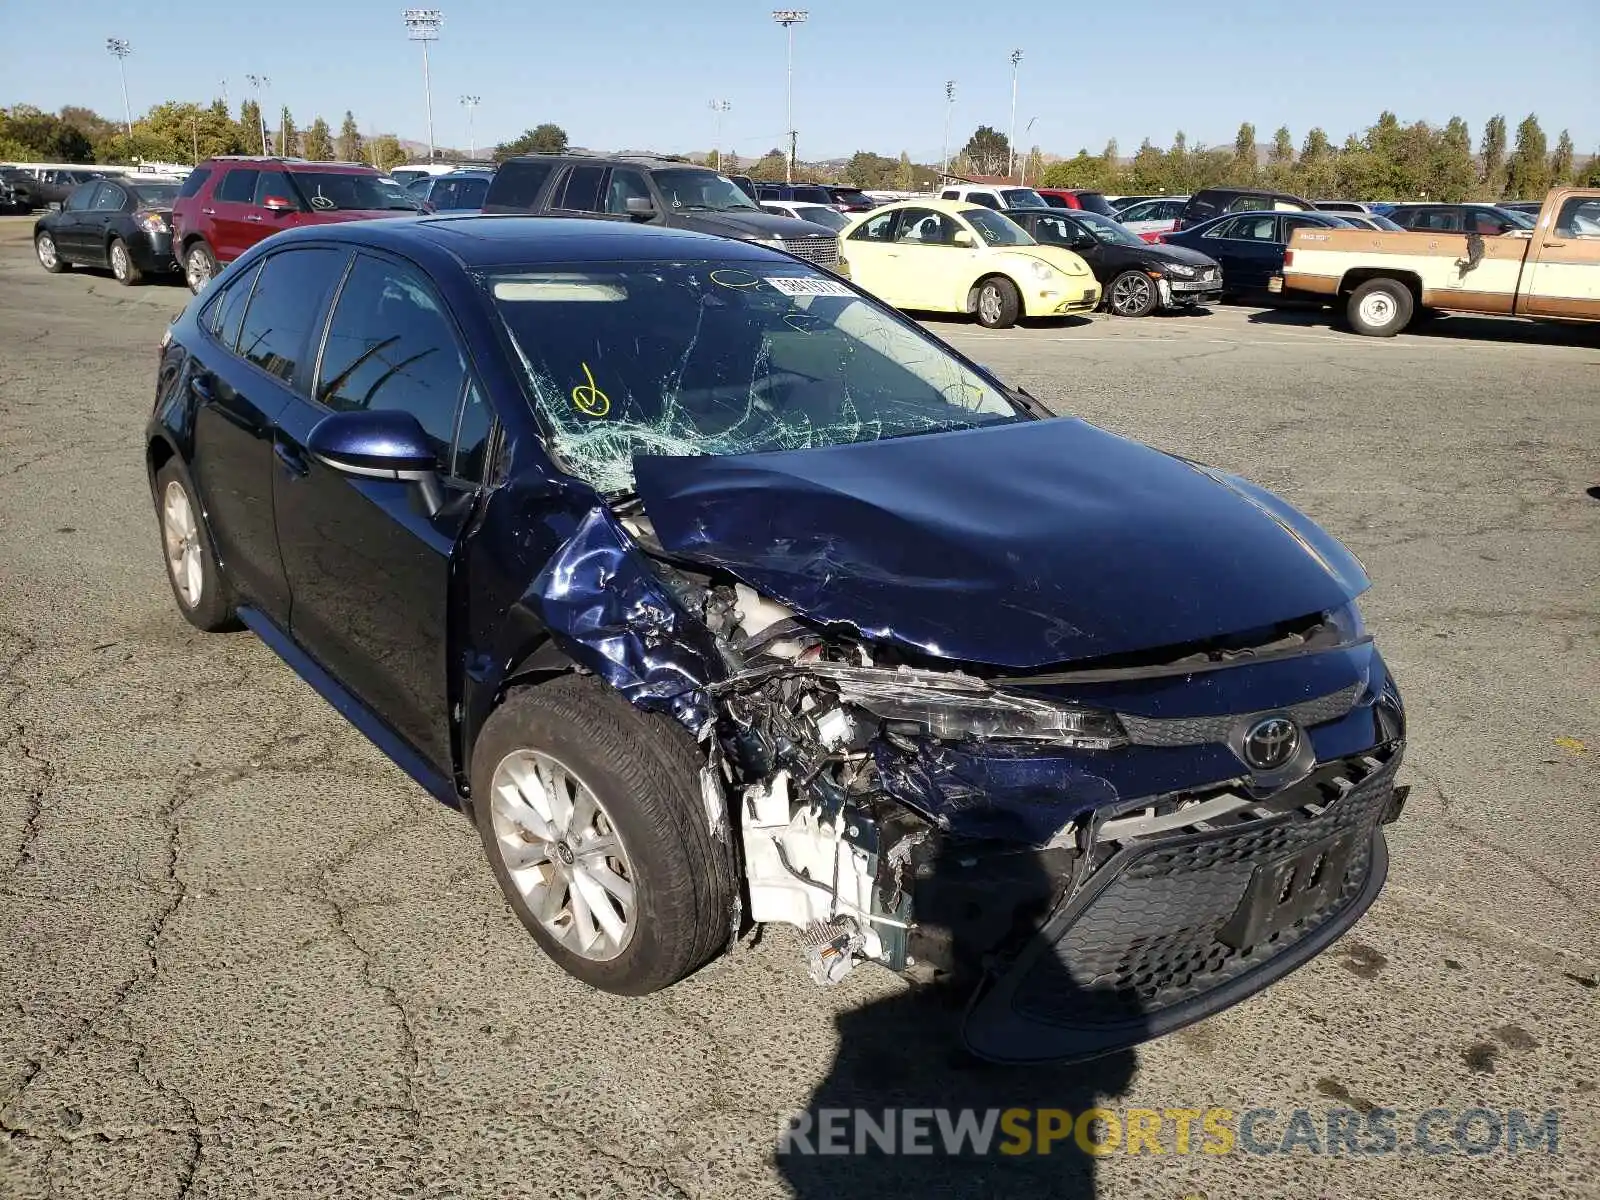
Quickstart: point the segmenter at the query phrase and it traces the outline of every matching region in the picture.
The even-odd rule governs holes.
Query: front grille
[[[799,257],[830,270],[837,267],[840,257],[838,237],[830,236],[807,236],[784,239],[782,245],[785,250]]]
[[[1016,1013],[1047,1024],[1083,1029],[1127,1024],[1215,990],[1249,970],[1285,952],[1348,906],[1361,892],[1371,868],[1374,833],[1391,796],[1400,754],[1393,752],[1385,762],[1369,756],[1347,762],[1344,773],[1310,787],[1300,807],[1284,812],[1252,814],[1221,830],[1152,838],[1120,871],[1083,909],[1019,981],[1013,1002]],[[1237,949],[1227,933],[1251,887],[1256,871],[1327,843],[1340,843],[1347,836],[1352,846],[1339,887],[1332,888],[1320,907],[1251,946]]]
[[[1345,716],[1353,709],[1366,684],[1357,683],[1336,692],[1292,705],[1282,710],[1268,710],[1258,713],[1178,718],[1150,718],[1121,713],[1117,715],[1134,745],[1158,747],[1186,746],[1227,742],[1229,734],[1234,728],[1265,716],[1274,711],[1284,711],[1301,727],[1310,727]]]

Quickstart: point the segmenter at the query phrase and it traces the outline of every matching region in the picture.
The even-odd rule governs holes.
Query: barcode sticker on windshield
[[[827,296],[854,297],[855,293],[847,285],[835,280],[810,277],[766,277],[765,281],[781,293],[790,296]]]

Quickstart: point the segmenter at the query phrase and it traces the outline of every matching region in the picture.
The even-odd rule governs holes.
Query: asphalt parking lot
[[[1410,707],[1409,808],[1390,834],[1391,882],[1373,911],[1334,949],[1265,993],[1177,1036],[1086,1067],[1022,1072],[974,1068],[949,1050],[943,1018],[908,1001],[897,978],[864,968],[828,992],[809,983],[794,936],[772,930],[664,995],[634,1000],[590,992],[549,966],[502,903],[469,823],[427,798],[250,635],[202,636],[179,619],[164,577],[140,452],[158,336],[188,295],[177,283],[122,289],[105,274],[46,275],[32,258],[26,219],[0,219],[0,1197],[703,1197],[1004,1196],[1542,1198],[1600,1196],[1600,848],[1600,498],[1600,334],[1455,317],[1387,342],[1338,332],[1318,313],[1228,307],[1203,315],[991,331],[949,321],[933,328],[1056,407],[1278,489],[1351,545],[1377,582],[1364,607]],[[777,1157],[777,1135],[789,1113],[808,1107],[1087,1108],[1272,1110],[1233,1152],[1083,1155],[1063,1141],[1050,1156],[986,1159]],[[1393,1153],[1318,1153],[1286,1136],[1300,1108],[1320,1133],[1331,1110],[1396,1110],[1400,1137]],[[1468,1155],[1489,1122],[1449,1136],[1462,1112],[1558,1112],[1558,1146]],[[1440,1154],[1411,1144],[1410,1129],[1432,1108]]]

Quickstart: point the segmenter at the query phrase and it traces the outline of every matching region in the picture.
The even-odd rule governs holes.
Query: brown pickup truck
[[[1496,236],[1434,232],[1385,232],[1360,229],[1303,228],[1293,232],[1281,276],[1271,289],[1287,295],[1323,299],[1343,311],[1353,331],[1370,336],[1393,336],[1405,328],[1417,312],[1424,309],[1578,321],[1600,321],[1600,189],[1557,188],[1548,194],[1533,229]]]

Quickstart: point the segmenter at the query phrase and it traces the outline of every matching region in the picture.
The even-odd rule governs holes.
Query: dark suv
[[[1231,188],[1206,188],[1190,197],[1178,217],[1175,230],[1183,230],[1200,224],[1223,214],[1250,211],[1315,211],[1316,206],[1310,201],[1290,194],[1264,190]]]
[[[209,158],[186,178],[173,207],[174,248],[192,292],[202,291],[219,269],[258,242],[285,228],[417,213],[417,206],[394,184],[365,164],[251,156]]]
[[[1533,229],[1535,220],[1527,214],[1487,204],[1415,204],[1391,205],[1383,214],[1406,230],[1428,232],[1476,233],[1489,236],[1497,236]]]
[[[538,155],[509,159],[499,167],[489,188],[482,212],[596,218],[690,230],[775,246],[832,271],[838,268],[840,258],[837,233],[824,227],[765,212],[726,176],[684,160],[625,155],[612,157]]]

